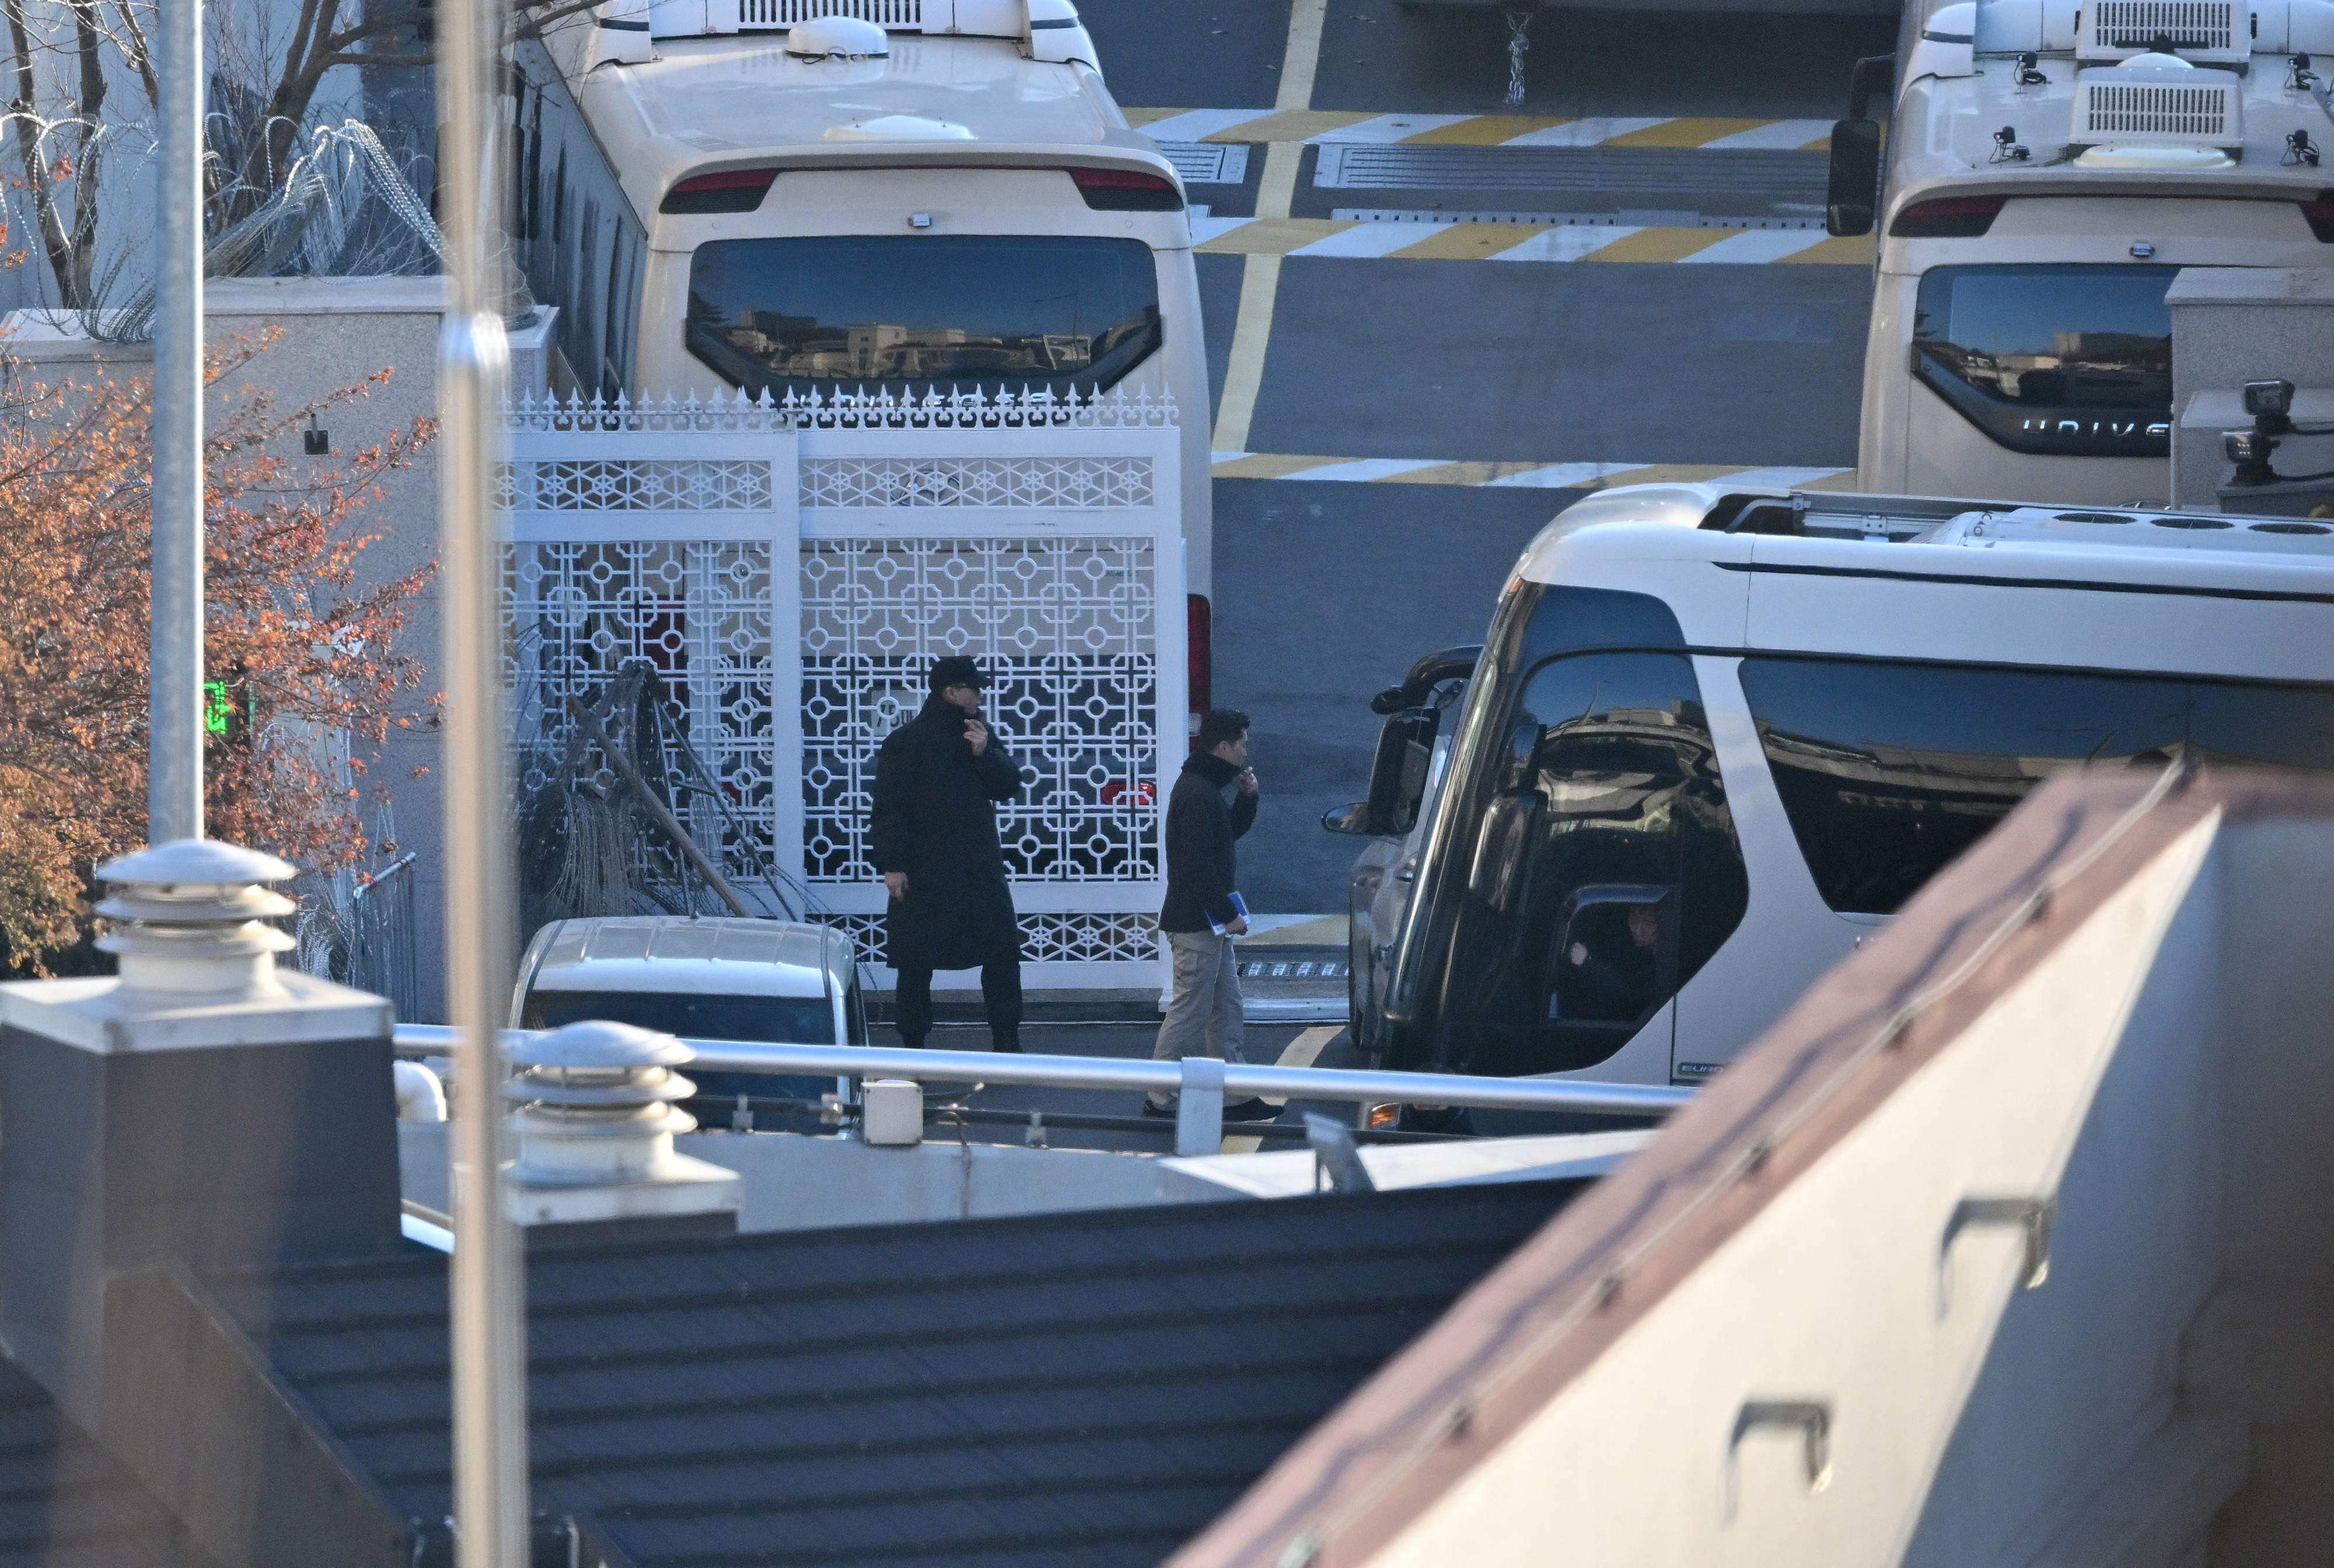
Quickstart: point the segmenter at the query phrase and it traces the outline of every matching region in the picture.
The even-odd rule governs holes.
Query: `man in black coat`
[[[1017,1053],[1023,1003],[1019,972],[1020,940],[996,822],[996,803],[1014,799],[1024,783],[1018,765],[979,714],[985,679],[971,658],[950,656],[936,659],[928,677],[931,693],[917,717],[885,739],[877,756],[870,823],[870,852],[889,892],[886,957],[896,971],[896,1027],[908,1047],[921,1047],[931,1026],[931,986],[934,970],[978,967],[994,1050]]]
[[[1236,840],[1249,831],[1257,815],[1259,790],[1254,773],[1247,767],[1249,716],[1220,708],[1203,715],[1194,751],[1188,757],[1170,796],[1166,827],[1168,886],[1158,922],[1172,949],[1173,991],[1154,1045],[1154,1061],[1203,1054],[1239,1063],[1244,1006],[1232,938],[1248,933],[1246,912],[1237,898]],[[1225,1105],[1228,1120],[1270,1120],[1278,1108],[1253,1098]],[[1156,1093],[1146,1098],[1144,1113],[1161,1116],[1172,1113],[1171,1099]],[[1230,786],[1236,795],[1228,806],[1223,793]]]

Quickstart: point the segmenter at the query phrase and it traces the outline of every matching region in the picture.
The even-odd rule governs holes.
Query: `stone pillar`
[[[97,910],[111,926],[99,944],[118,957],[118,976],[0,984],[0,1340],[78,1421],[97,1429],[107,1283],[130,1271],[171,1264],[202,1271],[387,1254],[400,1245],[389,1005],[363,992],[275,968],[292,939],[268,922],[294,909],[272,886],[294,874],[280,859],[215,841],[182,840],[143,850],[99,868],[111,891]]]

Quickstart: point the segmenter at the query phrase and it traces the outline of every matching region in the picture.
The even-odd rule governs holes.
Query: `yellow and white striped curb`
[[[1274,479],[1559,489],[1596,489],[1647,483],[1724,482],[1750,488],[1841,490],[1853,489],[1854,469],[1839,467],[1593,462],[1555,463],[1459,461],[1401,458],[1355,458],[1220,451],[1211,454],[1211,476],[1221,479]]]
[[[1745,229],[1617,225],[1380,221],[1212,216],[1192,219],[1194,247],[1201,253],[1302,257],[1554,262],[1846,265],[1870,265],[1874,254],[1870,236],[1834,238],[1814,228]]]
[[[1311,110],[1155,109],[1126,110],[1129,121],[1158,141],[1240,143],[1350,143],[1480,147],[1595,147],[1822,151],[1828,148],[1832,121],[1826,120],[1711,117],[1563,117],[1511,115],[1385,114]]]

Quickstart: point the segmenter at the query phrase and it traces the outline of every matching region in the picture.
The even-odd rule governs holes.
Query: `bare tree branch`
[[[58,214],[34,106],[37,90],[33,43],[25,20],[23,0],[5,0],[5,11],[14,53],[17,92],[13,130],[17,140],[41,243],[62,303],[71,309],[82,303],[72,288],[75,275],[73,249]]]

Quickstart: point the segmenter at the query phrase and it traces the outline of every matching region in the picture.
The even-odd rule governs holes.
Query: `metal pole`
[[[153,353],[149,778],[149,842],[155,844],[203,835],[204,473],[203,452],[203,73],[201,0],[178,0],[156,10],[159,98],[156,200],[159,237]]]
[[[488,271],[497,217],[488,135],[502,8],[499,0],[439,0],[439,187],[451,298],[439,339],[440,468],[446,719],[447,968],[450,1017],[462,1040],[452,1155],[458,1242],[450,1266],[457,1559],[463,1568],[525,1568],[529,1545],[523,1264],[516,1231],[501,1202],[505,1176],[501,1018],[509,992],[516,917],[504,821],[506,795],[498,601],[499,537],[490,497],[508,361],[497,285]]]

